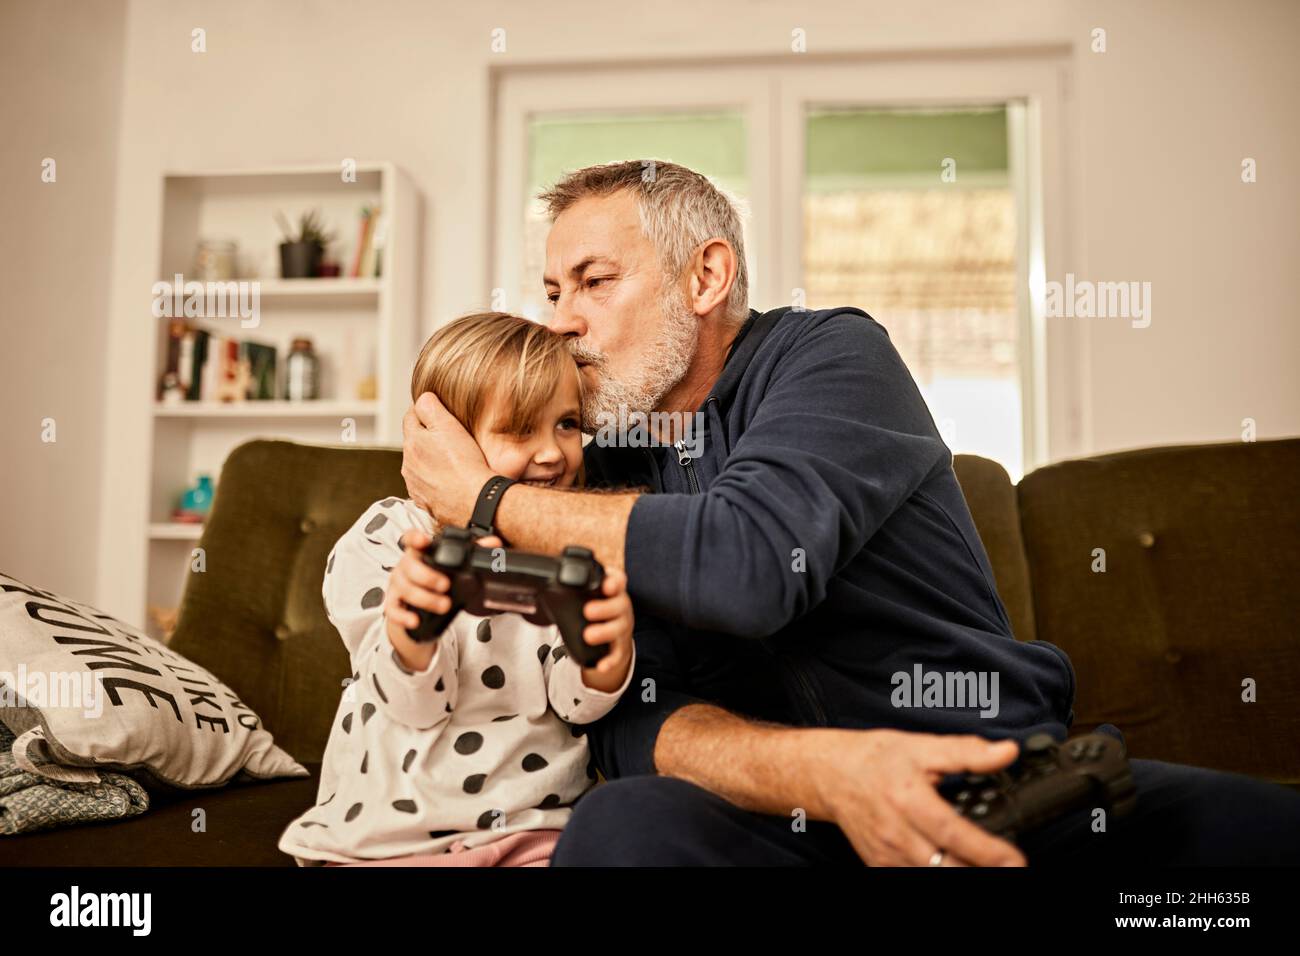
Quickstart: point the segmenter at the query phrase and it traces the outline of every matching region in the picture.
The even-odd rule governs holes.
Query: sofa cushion
[[[103,771],[121,771],[148,783],[184,788],[219,787],[238,775],[259,778],[303,775],[307,772],[275,743],[256,713],[216,677],[172,649],[95,608],[0,574],[0,719],[16,737],[11,754],[32,778],[72,784],[99,784]],[[35,821],[9,820],[6,828],[20,830]]]
[[[370,503],[388,496],[405,496],[400,450],[313,446],[259,439],[236,448],[226,460],[199,546],[205,551],[206,571],[189,575],[171,647],[227,681],[244,702],[260,714],[280,745],[302,762],[320,762],[349,668],[348,652],[325,614],[321,593],[327,553]]]
[[[1016,490],[1004,468],[996,462],[978,456],[961,454],[954,456],[953,467],[993,569],[998,592],[1008,613],[1014,635],[1022,642],[1036,639],[1029,571],[1021,536],[1021,527]]]
[[[1124,732],[1132,755],[1237,771],[1292,784],[1300,780],[1294,741],[1300,738],[1300,714],[1293,695],[1300,682],[1300,645],[1295,632],[1300,612],[1300,513],[1294,491],[1300,468],[1300,440],[1147,449],[1055,464],[1026,475],[1019,487],[1021,521],[1032,578],[1037,635],[1068,652],[1077,671],[1076,726],[1087,729],[1099,723],[1112,722]],[[1256,701],[1243,701],[1243,682],[1255,681]]]

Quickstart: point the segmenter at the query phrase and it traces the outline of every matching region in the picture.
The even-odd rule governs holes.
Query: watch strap
[[[485,483],[479,494],[467,529],[477,537],[495,533],[495,514],[505,490],[516,481],[500,475],[495,475]]]

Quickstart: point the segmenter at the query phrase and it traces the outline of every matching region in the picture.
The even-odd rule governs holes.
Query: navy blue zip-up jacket
[[[919,391],[883,328],[858,308],[800,311],[784,308],[760,315],[751,310],[702,409],[705,429],[698,457],[686,461],[673,447],[631,448],[588,443],[585,458],[588,486],[649,485],[630,511],[624,561],[637,619],[637,672],[618,706],[589,729],[593,755],[607,778],[656,772],[652,754],[661,725],[673,711],[694,702],[712,703],[742,715],[788,725],[894,729],[1021,738],[1043,730],[1062,740],[1073,718],[1074,671],[1065,653],[1043,641],[1016,641],[945,446]],[[997,714],[981,717],[981,706],[919,706],[922,698],[899,691],[901,674],[915,677],[930,671],[997,675]]]

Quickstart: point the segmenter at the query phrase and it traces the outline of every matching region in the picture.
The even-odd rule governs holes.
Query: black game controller
[[[559,558],[507,549],[490,549],[476,545],[474,535],[464,528],[448,527],[422,552],[425,564],[449,576],[452,606],[444,615],[413,607],[421,622],[407,632],[413,641],[426,642],[439,636],[462,609],[478,616],[500,611],[517,612],[532,624],[557,626],[571,657],[582,667],[592,666],[609,652],[609,644],[588,645],[581,636],[587,622],[581,610],[585,602],[600,597],[605,571],[587,547],[567,546]]]
[[[1136,805],[1136,789],[1122,742],[1106,734],[1089,734],[1058,744],[1049,734],[1041,733],[1029,737],[1022,746],[1020,758],[1010,770],[987,776],[967,776],[946,796],[961,815],[999,837],[1012,840],[1079,809],[1101,806],[1114,816],[1123,817]]]

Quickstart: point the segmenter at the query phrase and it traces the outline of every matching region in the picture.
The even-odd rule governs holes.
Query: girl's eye
[[[576,418],[572,417],[567,417],[558,422],[558,427],[565,429],[575,429],[580,427],[580,424]]]
[[[587,280],[586,284],[588,288],[595,288],[600,283],[608,281],[608,277],[594,277]]]
[[[552,293],[548,293],[547,300],[553,305],[555,305],[559,297],[559,292],[554,292]]]

